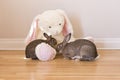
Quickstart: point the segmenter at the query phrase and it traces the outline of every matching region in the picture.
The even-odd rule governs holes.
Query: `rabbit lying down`
[[[48,46],[49,45],[45,45],[45,43],[50,45],[49,46],[51,46],[53,49],[57,43],[57,40],[50,35],[50,36],[45,33],[43,34],[46,39],[46,40],[41,39],[37,39],[32,41],[26,46],[25,53],[26,58],[24,59],[28,58],[32,58],[34,60],[39,58],[36,56],[35,50],[37,46],[39,47],[43,42],[45,46],[47,46],[47,48],[47,49],[51,47],[48,47]],[[49,49],[49,51],[50,51],[50,50]]]
[[[70,33],[66,36],[65,36],[64,40],[62,40],[64,41],[58,44],[56,49],[58,52],[63,54],[64,58],[69,59],[79,60],[84,61],[91,61],[95,60],[99,57],[97,51],[97,49],[94,43],[88,40],[84,39],[78,39],[72,42],[68,43],[68,41],[69,41],[71,37],[71,33]]]

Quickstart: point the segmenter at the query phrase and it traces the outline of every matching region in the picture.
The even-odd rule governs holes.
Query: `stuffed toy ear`
[[[64,37],[65,36],[70,33],[73,35],[73,30],[72,25],[68,17],[67,18],[67,14],[62,10],[59,9],[55,10],[59,13],[60,13],[61,16],[62,14],[63,18],[64,16],[65,22],[62,33],[63,33]]]
[[[37,38],[38,30],[38,26],[39,16],[37,16],[33,21],[29,32],[26,39],[25,43],[27,44],[32,41],[36,39]]]
[[[92,41],[90,42],[94,42],[94,38],[92,36],[88,36],[83,38],[84,39],[86,39]]]

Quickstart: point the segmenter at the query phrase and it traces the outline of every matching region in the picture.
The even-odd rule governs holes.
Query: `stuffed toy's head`
[[[33,21],[32,26],[31,24],[31,28],[28,35],[26,39],[26,43],[28,43],[33,40],[34,40],[39,36],[37,35],[41,32],[46,33],[49,35],[50,35],[54,36],[60,34],[61,32],[63,36],[65,36],[69,33],[73,34],[73,31],[72,26],[66,14],[63,10],[58,10],[58,9],[56,10],[49,10],[44,12],[36,17],[35,18]]]
[[[40,18],[38,22],[39,28],[44,32],[49,34],[50,35],[55,35],[60,34],[60,31],[61,33],[65,22],[64,19],[64,17],[57,12],[55,11],[47,11],[42,14],[38,16],[40,17]]]

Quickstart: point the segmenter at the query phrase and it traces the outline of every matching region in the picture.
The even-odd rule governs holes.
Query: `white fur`
[[[55,10],[50,10],[46,11],[39,15],[35,17],[35,18],[32,23],[31,28],[28,35],[26,39],[26,43],[28,43],[32,41],[32,40],[39,39],[44,39],[43,33],[45,32],[46,33],[49,35],[51,35],[56,38],[58,42],[60,42],[64,39],[64,35],[65,36],[69,33],[71,33],[73,35],[72,23],[71,25],[69,18],[68,20],[67,14],[62,10],[58,10],[59,9]],[[71,40],[72,38],[74,41],[74,37],[72,36]],[[50,27],[52,28],[49,28]]]
[[[80,56],[75,56],[71,58],[74,60],[81,60],[79,59],[83,57]],[[94,59],[96,60],[101,56],[99,55]]]
[[[100,58],[100,55],[99,55],[94,59],[96,60]]]

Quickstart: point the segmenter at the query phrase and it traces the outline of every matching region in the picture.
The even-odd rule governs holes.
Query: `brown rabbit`
[[[82,61],[89,61],[96,60],[94,59],[98,56],[96,47],[94,43],[88,40],[84,39],[79,39],[69,43],[67,42],[69,41],[71,37],[71,33],[66,36],[65,37],[63,41],[63,43],[62,41],[59,45],[58,43],[56,50],[60,53],[62,53],[65,58],[70,59],[77,59],[78,61],[78,59]]]
[[[46,33],[42,34],[45,36],[46,40],[41,39],[37,39],[33,41],[30,42],[26,47],[25,52],[26,58],[39,59],[36,57],[35,50],[36,46],[43,42],[47,43],[54,48],[55,48],[56,43],[57,45],[57,40],[50,35],[49,37]]]

